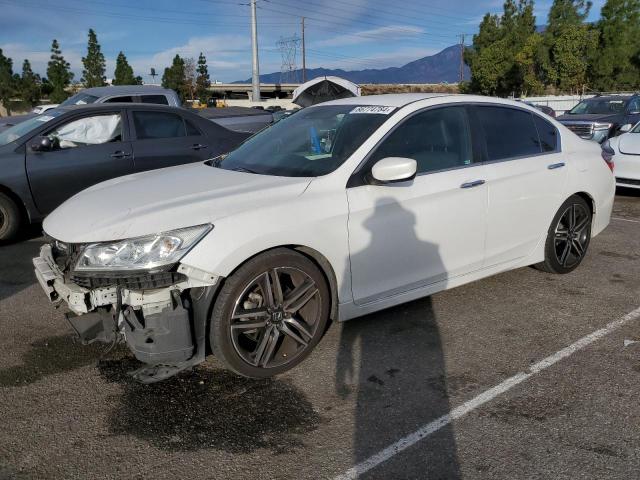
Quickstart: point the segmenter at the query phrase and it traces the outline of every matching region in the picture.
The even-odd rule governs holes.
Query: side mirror
[[[633,125],[631,124],[625,124],[620,127],[619,131],[623,133],[628,132],[632,129]]]
[[[411,180],[416,176],[417,168],[417,163],[414,159],[399,157],[387,157],[380,160],[374,164],[371,171],[371,175],[374,180],[380,184],[384,184],[400,182]]]
[[[38,152],[51,151],[53,148],[53,143],[49,137],[45,136],[35,137],[34,141],[31,145],[31,149]]]

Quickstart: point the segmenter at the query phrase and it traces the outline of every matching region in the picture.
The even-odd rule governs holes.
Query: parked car
[[[640,189],[640,122],[633,127],[626,125],[621,128],[622,134],[616,137],[606,140],[602,145],[602,155],[604,159],[615,165],[615,169],[616,185],[623,187]]]
[[[407,94],[348,98],[303,108],[293,117],[260,132],[227,155],[211,161],[125,177],[91,187],[63,204],[44,220],[44,229],[51,240],[34,260],[37,278],[51,301],[66,303],[74,314],[69,320],[84,341],[114,341],[122,335],[135,356],[147,365],[133,374],[145,383],[160,380],[202,361],[209,347],[226,367],[247,377],[267,377],[287,371],[305,358],[321,339],[330,320],[347,320],[528,264],[559,275],[573,271],[585,257],[591,239],[609,224],[615,188],[614,178],[597,145],[579,139],[559,123],[521,103],[478,96],[422,94]]]
[[[598,96],[582,101],[567,113],[559,117],[558,120],[582,138],[600,143],[619,134],[622,126],[628,124],[632,125],[640,121],[640,95],[626,95]]]
[[[60,105],[64,107],[68,106],[92,104],[97,103],[145,103],[166,105],[180,107],[181,103],[179,98],[173,90],[151,85],[131,85],[129,86],[115,86],[97,87],[85,89],[63,101]],[[0,118],[0,132],[5,129],[18,124],[34,117],[39,114],[36,111],[29,114]]]
[[[42,105],[39,105],[33,108],[32,113],[39,114],[45,113],[46,111],[50,110],[59,106],[59,104],[46,104]]]
[[[273,123],[274,119],[272,112],[262,109],[246,107],[237,107],[212,108],[207,108],[203,109],[198,112],[201,116],[222,126],[231,130],[249,132],[254,133]]]
[[[551,117],[555,118],[556,117],[556,113],[554,109],[546,105],[543,105],[535,104],[531,102],[527,102],[525,101],[526,104],[531,106],[548,115]]]
[[[204,160],[228,151],[247,138],[249,134],[230,131],[189,111],[161,105],[127,104],[106,104],[59,107],[0,133],[0,240],[7,240],[15,236],[22,225],[40,220],[69,197],[92,185],[108,179],[137,172]]]

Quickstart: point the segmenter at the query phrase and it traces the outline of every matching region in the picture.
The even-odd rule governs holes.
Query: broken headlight
[[[85,247],[77,262],[75,271],[102,271],[125,270],[148,270],[173,264],[178,261],[199,241],[212,229],[212,225],[207,224],[170,231],[157,234],[118,241],[90,244]]]

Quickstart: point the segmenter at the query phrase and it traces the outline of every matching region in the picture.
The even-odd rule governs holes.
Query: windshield
[[[80,105],[89,104],[93,103],[98,100],[99,97],[81,92],[77,94],[70,97],[60,104],[62,106]]]
[[[625,100],[589,99],[581,102],[577,105],[568,113],[576,115],[581,114],[615,114],[624,112]]]
[[[270,175],[295,177],[302,176],[319,176],[327,174],[335,170],[385,121],[396,108],[381,106],[332,105],[307,108],[299,111],[290,119],[276,123],[270,127],[255,135],[225,157],[212,164],[220,168]]]
[[[640,133],[640,121],[631,131],[631,133]]]
[[[31,132],[44,123],[49,121],[57,117],[63,113],[63,110],[51,109],[45,113],[20,123],[0,133],[0,146],[3,146],[16,140]]]

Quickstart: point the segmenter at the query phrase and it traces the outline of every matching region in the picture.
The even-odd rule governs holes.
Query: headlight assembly
[[[85,247],[77,262],[75,269],[77,271],[148,270],[170,265],[178,261],[213,228],[212,225],[206,224],[140,237],[111,242],[90,244]]]
[[[609,130],[612,126],[612,124],[610,123],[603,123],[597,122],[595,123],[594,124],[594,130],[598,131]]]

